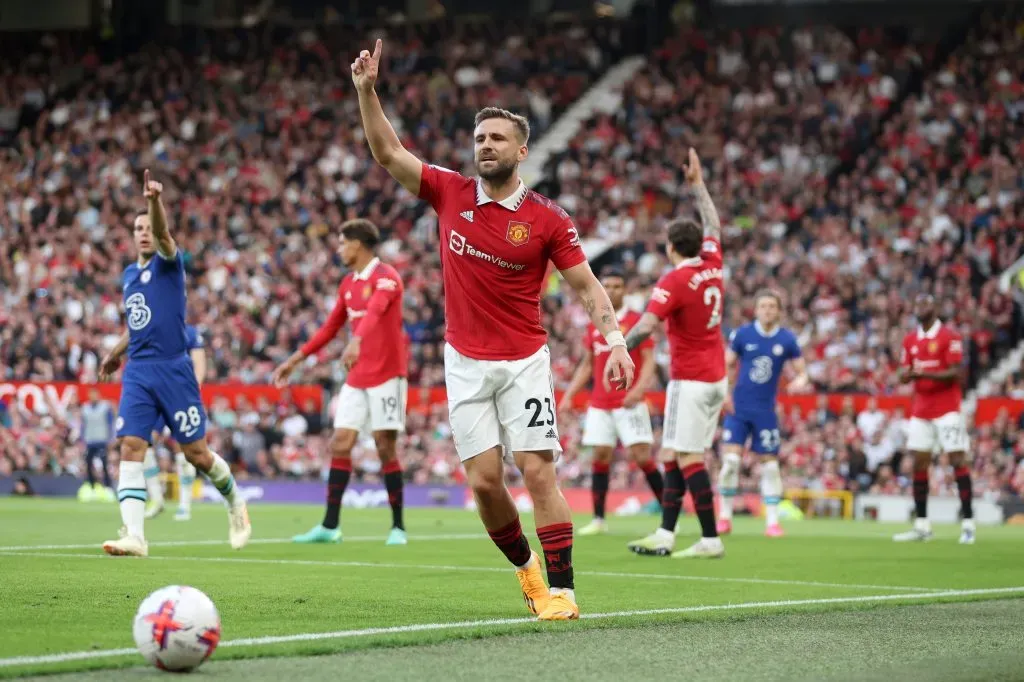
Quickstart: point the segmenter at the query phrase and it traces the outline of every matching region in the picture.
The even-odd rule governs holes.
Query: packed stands
[[[749,317],[752,292],[769,285],[786,291],[788,322],[799,332],[816,390],[894,395],[899,342],[913,322],[908,305],[914,291],[930,285],[969,341],[971,382],[1020,339],[1021,307],[996,289],[995,277],[1024,251],[1020,23],[995,15],[984,19],[950,55],[940,54],[937,38],[876,30],[847,33],[834,28],[758,29],[743,34],[682,30],[657,50],[625,90],[619,113],[595,117],[551,164],[542,187],[573,213],[582,233],[616,243],[594,266],[620,262],[630,275],[630,305],[642,307],[650,286],[666,266],[660,234],[667,217],[691,210],[682,187],[681,162],[691,144],[701,153],[726,228],[728,331]],[[119,273],[133,251],[126,226],[139,205],[140,168],[148,166],[164,180],[192,281],[189,320],[205,329],[211,362],[207,380],[265,384],[272,367],[311,335],[330,307],[342,271],[333,251],[332,227],[348,217],[369,217],[388,233],[382,255],[399,268],[406,282],[405,327],[412,341],[411,386],[441,386],[443,306],[433,214],[374,165],[363,141],[347,71],[355,36],[333,33],[228,34],[193,51],[142,50],[114,63],[70,45],[40,46],[26,73],[0,74],[0,225],[0,362],[6,380],[94,381],[97,361],[121,332]],[[388,37],[383,100],[405,143],[436,164],[462,169],[470,162],[472,113],[486,102],[530,113],[535,138],[626,49],[613,27],[537,26],[497,43],[497,33],[443,25]],[[908,491],[903,419],[897,414],[866,430],[855,413],[787,411],[782,441],[788,488]],[[216,402],[210,409],[212,445],[249,476],[318,477],[329,421],[308,406]],[[0,476],[14,469],[81,473],[73,408],[64,420],[8,409],[0,413]],[[1019,424],[1006,419],[977,430],[975,490],[987,496],[1022,492],[1024,445]],[[460,479],[442,402],[410,416],[402,466],[415,482]],[[557,380],[564,387],[575,365],[584,312],[553,276],[543,305]],[[559,416],[566,453],[559,472],[566,483],[583,484],[590,470],[578,445],[578,414]],[[336,341],[303,371],[303,381],[335,389],[344,377]],[[613,469],[612,487],[641,486],[640,474],[622,462]],[[951,477],[941,461],[930,478],[936,494],[949,493]],[[377,461],[364,446],[355,469],[375,481]],[[744,481],[756,489],[756,463],[744,460]],[[1024,394],[1019,374],[1006,387]],[[494,71],[476,67],[486,53]]]

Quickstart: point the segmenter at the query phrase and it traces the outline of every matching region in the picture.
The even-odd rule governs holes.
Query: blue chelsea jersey
[[[154,255],[146,265],[140,266],[137,262],[130,265],[125,270],[122,283],[126,320],[129,332],[128,356],[129,360],[152,360],[178,358],[188,353],[188,347],[185,319],[186,301],[184,264],[180,249],[172,258],[166,258],[158,254]]]
[[[795,333],[786,328],[778,327],[769,334],[764,333],[759,324],[754,321],[737,329],[730,335],[729,346],[738,358],[740,366],[733,397],[736,411],[774,411],[783,366],[787,360],[800,358],[801,352]]]
[[[186,328],[186,346],[188,351],[198,349],[202,349],[204,346],[204,341],[202,335],[196,327],[189,324]]]

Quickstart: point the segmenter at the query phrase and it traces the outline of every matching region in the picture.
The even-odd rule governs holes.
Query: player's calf
[[[651,454],[651,448],[650,444],[644,443],[641,443],[630,446],[629,452],[632,459],[644,474],[646,480],[656,500],[660,503],[662,499],[664,491],[664,480],[661,472]]]
[[[574,572],[572,560],[573,532],[570,509],[558,487],[553,453],[549,451],[515,453],[516,463],[523,474],[524,482],[532,498],[538,536],[542,546],[550,588],[551,602],[540,614],[541,620],[563,620],[578,618],[574,592]]]
[[[207,477],[228,503],[229,523],[229,540],[233,549],[240,549],[246,545],[251,535],[251,527],[245,502],[238,492],[235,480],[226,461],[208,447],[204,437],[192,442],[180,444],[185,458]]]
[[[718,484],[721,497],[720,510],[720,518],[717,525],[717,530],[719,534],[731,533],[734,499],[738,491],[739,474],[741,462],[740,453],[734,448],[727,446],[728,450],[722,455],[722,466],[719,473]]]
[[[120,467],[117,493],[123,526],[120,539],[104,543],[103,548],[108,554],[117,555],[145,556],[148,551],[146,547],[144,531],[145,509],[147,494],[143,469],[143,461],[148,443],[140,438],[132,436],[123,437],[120,446]]]
[[[153,447],[147,447],[143,462],[143,470],[148,497],[145,514],[145,519],[152,519],[164,511],[164,498],[163,487],[160,477],[160,467]]]
[[[403,477],[401,463],[397,455],[397,431],[377,431],[373,434],[378,454],[382,465],[382,472],[392,514],[392,531],[387,544],[405,544],[405,538],[403,514]]]
[[[781,537],[783,533],[779,520],[779,507],[783,491],[783,484],[778,460],[771,456],[765,456],[762,460],[761,492],[765,510],[765,521],[766,527],[765,534],[769,537]]]
[[[179,482],[179,506],[174,518],[179,521],[188,521],[191,517],[191,507],[193,492],[193,487],[196,476],[196,468],[187,460],[182,452],[177,452],[175,455],[176,470]]]
[[[536,615],[545,609],[550,598],[550,593],[544,581],[539,555],[532,551],[522,529],[517,509],[504,483],[504,468],[500,449],[493,448],[464,462],[469,485],[473,493],[479,515],[493,542],[515,568],[515,575],[521,587],[524,600],[529,611]]]

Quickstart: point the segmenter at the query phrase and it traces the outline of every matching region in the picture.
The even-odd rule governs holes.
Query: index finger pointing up
[[[377,38],[374,50],[372,57],[375,61],[379,60],[382,50],[382,39]]]

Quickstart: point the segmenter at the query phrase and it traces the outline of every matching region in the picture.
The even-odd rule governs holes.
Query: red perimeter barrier
[[[84,403],[91,388],[97,388],[104,399],[116,402],[120,395],[120,384],[84,384],[69,382],[0,382],[0,402],[16,401],[23,407],[39,410],[49,402],[65,408],[76,398]],[[319,385],[295,385],[280,389],[269,385],[223,384],[212,383],[201,386],[203,400],[208,406],[215,398],[226,397],[234,407],[242,397],[254,405],[263,399],[273,403],[291,403],[300,406],[311,400],[319,410],[327,396]],[[852,400],[855,411],[862,411],[870,397],[875,397],[880,409],[887,412],[901,407],[909,414],[911,399],[907,396],[870,396],[866,394],[828,394],[829,408],[838,413],[846,400]],[[1003,397],[979,398],[974,422],[979,425],[992,423],[1004,409],[1010,419],[1017,419],[1024,411],[1024,401]],[[441,387],[409,387],[408,404],[410,410],[424,410],[446,401],[445,389]],[[787,411],[798,405],[806,414],[817,407],[818,394],[782,395],[779,400]],[[664,407],[665,397],[664,392],[650,392],[647,397],[653,412],[661,413]],[[589,399],[589,392],[582,392],[575,396],[574,405],[577,409],[585,409]]]

